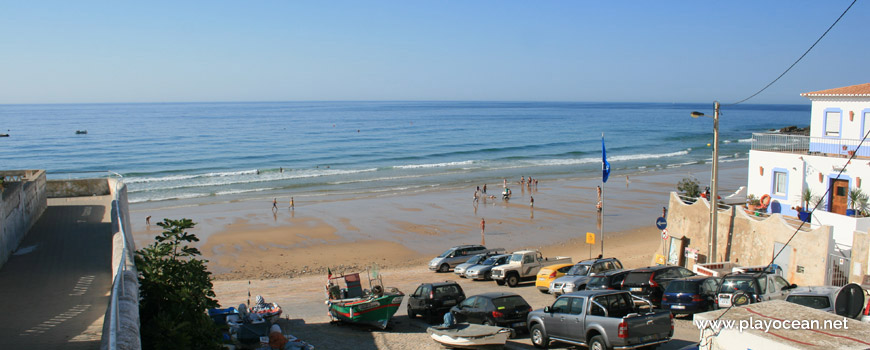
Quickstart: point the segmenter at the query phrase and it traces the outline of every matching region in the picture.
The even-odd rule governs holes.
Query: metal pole
[[[602,181],[601,194],[601,201],[602,207],[600,213],[599,211],[599,215],[601,215],[601,228],[600,232],[601,244],[601,254],[603,258],[604,246],[604,236],[603,232],[604,220],[603,215],[604,217],[604,195],[605,191],[604,187],[605,183],[603,182]]]
[[[716,246],[718,222],[717,220],[718,190],[717,182],[718,178],[718,165],[719,143],[719,132],[718,128],[719,118],[719,111],[720,105],[718,101],[714,101],[714,131],[713,154],[711,181],[711,194],[710,198],[711,210],[710,233],[709,242],[710,242],[709,255],[709,262],[716,262]]]

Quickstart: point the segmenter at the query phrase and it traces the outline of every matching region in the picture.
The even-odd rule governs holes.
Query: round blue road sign
[[[665,218],[663,217],[659,217],[656,221],[656,225],[658,229],[663,230],[667,227],[667,222]]]

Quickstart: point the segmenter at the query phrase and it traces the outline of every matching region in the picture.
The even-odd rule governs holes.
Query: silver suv
[[[770,300],[785,300],[792,289],[797,288],[797,285],[787,283],[789,282],[779,275],[769,273],[759,272],[757,273],[744,273],[730,274],[725,276],[720,286],[717,300],[719,308],[727,308],[733,305],[738,306]]]
[[[486,247],[479,245],[462,245],[460,246],[456,246],[446,250],[445,252],[430,261],[429,265],[429,269],[433,271],[444,272],[449,272],[450,269],[469,260],[472,256],[483,253],[487,251]]]
[[[586,285],[592,277],[611,271],[622,269],[623,267],[620,261],[615,258],[595,258],[581,261],[577,263],[567,272],[565,276],[560,277],[551,282],[548,291],[552,294],[557,297],[562,294],[569,293],[585,289]]]

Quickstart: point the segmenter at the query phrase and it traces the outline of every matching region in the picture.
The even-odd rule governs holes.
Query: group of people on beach
[[[273,204],[272,208],[273,212],[276,212],[278,210],[278,206],[277,204],[278,202],[276,197],[275,199],[274,197],[272,205]],[[291,210],[295,210],[295,204],[294,197],[291,197],[290,199],[290,203],[288,208]]]

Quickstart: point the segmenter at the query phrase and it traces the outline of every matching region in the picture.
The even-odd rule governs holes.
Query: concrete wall
[[[85,179],[63,180],[49,180],[47,183],[48,198],[63,198],[89,196],[94,196],[109,195],[110,191],[107,179],[98,179]]]
[[[855,231],[865,232],[870,230],[870,217],[853,217],[822,211],[816,211],[813,215],[813,225],[828,225],[833,227],[833,238],[837,243],[849,246],[854,245],[853,237]]]
[[[716,261],[730,261],[745,266],[766,265],[773,259],[775,243],[786,243],[797,229],[784,221],[781,215],[775,214],[762,220],[754,216],[750,216],[743,209],[720,210],[718,216],[718,232]],[[781,256],[783,258],[790,257],[784,265],[786,279],[799,285],[825,285],[826,263],[833,246],[831,227],[822,226],[809,231],[800,231],[794,238]],[[710,212],[709,202],[701,198],[693,204],[686,204],[673,192],[669,201],[668,222],[669,234],[673,237],[683,237],[689,241],[687,247],[701,251],[699,262],[705,261],[708,253],[708,244]],[[696,261],[692,259],[685,259],[687,268],[691,269]],[[660,254],[661,246],[655,253]]]
[[[870,239],[867,231],[855,231],[853,241],[856,242],[852,245],[849,276],[849,282],[856,283],[862,286],[865,276],[870,275],[868,264],[870,261]]]
[[[112,263],[113,271],[113,294],[107,309],[103,327],[101,349],[109,349],[109,342],[110,326],[115,316],[112,312],[112,298],[117,297],[118,319],[118,328],[116,332],[117,349],[141,349],[141,339],[139,325],[139,305],[138,274],[134,260],[134,253],[136,249],[131,230],[126,185],[111,177],[106,183],[115,198],[112,205],[113,249]],[[117,285],[118,295],[114,295],[115,285]],[[118,268],[123,264],[123,269]]]
[[[29,230],[42,214],[47,206],[45,171],[41,170],[23,170],[21,171],[1,171],[0,175],[6,182],[2,191],[0,205],[0,269],[16,249]]]

